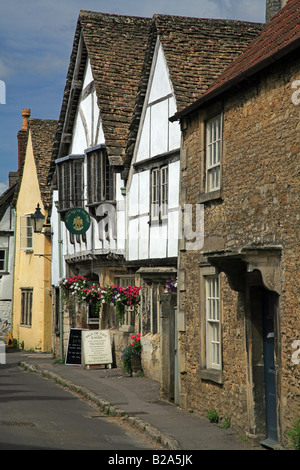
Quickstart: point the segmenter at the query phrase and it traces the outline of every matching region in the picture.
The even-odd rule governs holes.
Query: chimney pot
[[[31,110],[29,109],[22,109],[22,113],[23,121],[22,129],[27,130],[28,128],[28,120],[30,116],[31,112]]]

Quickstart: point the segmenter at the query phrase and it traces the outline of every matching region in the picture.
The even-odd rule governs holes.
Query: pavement
[[[6,362],[17,364],[27,371],[32,371],[61,385],[85,399],[88,399],[99,407],[110,416],[118,416],[145,432],[148,436],[168,450],[262,450],[262,447],[255,447],[248,442],[244,442],[232,429],[223,429],[217,424],[210,423],[207,419],[197,414],[182,409],[173,403],[161,399],[159,383],[147,377],[138,375],[128,376],[119,368],[86,369],[82,366],[61,364],[54,359],[52,354],[20,351],[15,352],[11,351],[6,354]]]

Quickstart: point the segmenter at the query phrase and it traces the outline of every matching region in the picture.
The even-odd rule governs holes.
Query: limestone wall
[[[205,206],[205,242],[202,251],[185,251],[185,244],[181,242],[179,257],[179,277],[180,281],[179,313],[184,319],[181,323],[179,334],[180,378],[180,391],[181,403],[189,408],[197,408],[203,413],[215,407],[220,415],[230,414],[233,425],[249,433],[253,432],[251,417],[253,404],[249,397],[249,372],[247,359],[244,305],[243,294],[232,290],[225,275],[221,275],[223,383],[202,379],[199,373],[203,338],[200,322],[202,300],[199,287],[200,263],[204,252],[239,250],[249,247],[281,247],[279,291],[280,289],[279,322],[276,363],[277,371],[278,411],[282,437],[299,414],[299,375],[300,365],[292,362],[293,342],[299,339],[300,326],[299,293],[300,251],[299,237],[300,107],[292,97],[295,90],[292,85],[299,79],[300,61],[295,54],[285,62],[275,64],[261,76],[205,109],[190,116],[183,123],[183,148],[181,166],[181,206],[185,203],[196,204],[202,202]],[[212,198],[205,198],[205,181],[204,122],[208,115],[223,112],[222,186],[220,191]]]

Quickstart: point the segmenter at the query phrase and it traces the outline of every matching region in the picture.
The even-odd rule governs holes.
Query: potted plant
[[[123,350],[121,357],[124,371],[132,376],[132,372],[136,372],[142,370],[141,363],[141,349],[142,351],[140,333],[136,335],[132,334],[130,338],[132,339],[132,343]]]

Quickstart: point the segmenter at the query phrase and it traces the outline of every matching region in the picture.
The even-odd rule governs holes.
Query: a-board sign
[[[103,365],[112,364],[112,351],[111,347],[110,334],[109,330],[86,330],[82,332],[82,365]]]
[[[65,364],[74,365],[81,365],[82,345],[82,332],[86,330],[81,329],[71,328],[69,332],[69,336],[67,352],[65,362]]]

